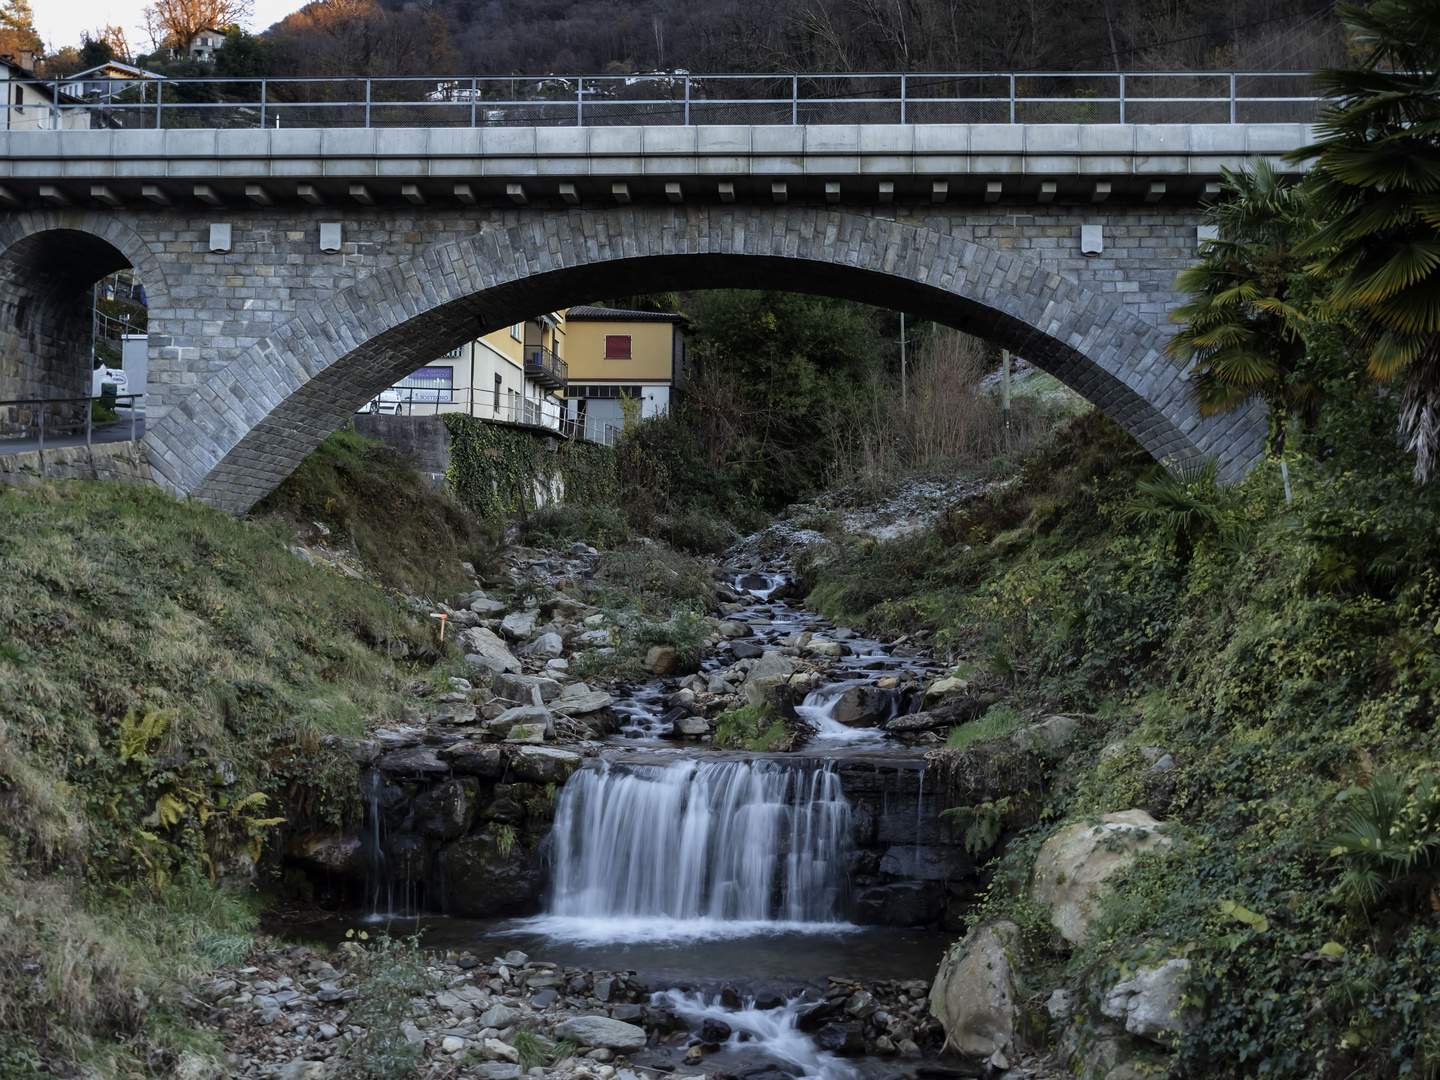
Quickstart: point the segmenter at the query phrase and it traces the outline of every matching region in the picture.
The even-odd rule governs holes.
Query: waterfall
[[[795,763],[680,760],[663,767],[610,762],[576,773],[561,791],[549,850],[552,868],[547,915],[596,919],[652,919],[835,924],[846,919],[851,838],[850,808],[833,767],[814,763]]]

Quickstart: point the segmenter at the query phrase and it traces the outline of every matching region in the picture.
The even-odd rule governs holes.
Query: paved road
[[[93,429],[90,440],[92,444],[123,442],[131,440],[132,430],[129,418],[122,409],[122,421]],[[36,451],[42,448],[38,440],[32,436],[27,438],[0,439],[0,456]],[[43,446],[45,450],[82,445],[87,442],[83,429],[79,435],[46,435]],[[136,439],[143,439],[145,431],[145,420],[143,415],[136,419],[134,434]]]

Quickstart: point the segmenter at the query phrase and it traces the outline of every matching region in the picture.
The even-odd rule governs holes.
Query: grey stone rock
[[[1075,717],[1060,715],[1053,715],[1036,724],[1025,727],[1014,733],[1012,740],[1016,747],[1023,750],[1033,750],[1043,753],[1059,750],[1073,741],[1080,727],[1080,720]]]
[[[527,655],[545,659],[559,658],[565,649],[563,639],[559,634],[552,632],[548,632],[541,635],[522,651]]]
[[[562,690],[561,684],[555,679],[539,676],[505,674],[497,676],[492,685],[492,689],[496,695],[507,700],[527,705],[534,703],[534,691],[538,689],[541,702],[547,704],[560,697]]]
[[[518,779],[539,784],[563,784],[584,761],[578,753],[554,747],[534,746],[523,746],[514,755],[510,763],[512,772]]]
[[[593,691],[582,695],[563,696],[551,705],[552,711],[566,715],[583,715],[596,712],[612,705],[613,701],[611,695],[602,691]]]
[[[433,747],[417,746],[385,754],[375,766],[381,771],[390,774],[432,776],[449,774],[450,765],[440,758]]]
[[[527,640],[533,635],[540,613],[538,608],[513,613],[505,616],[501,623],[502,632],[509,638],[522,641]]]
[[[545,733],[553,736],[555,730],[553,717],[549,710],[541,706],[528,705],[514,707],[506,710],[487,724],[487,730],[493,735],[508,737],[517,725],[531,726],[538,725]]]
[[[506,763],[505,753],[498,744],[466,740],[440,750],[437,756],[448,762],[455,773],[491,779],[498,778],[504,774]]]
[[[942,960],[930,993],[930,1011],[940,1022],[946,1033],[948,1045],[958,1053],[986,1057],[1010,1046],[1014,1038],[1017,1014],[1015,1003],[1018,981],[1009,959],[1019,950],[1019,929],[1014,923],[1000,921],[977,926],[962,941],[951,947]]]
[[[482,1014],[478,1019],[478,1023],[483,1027],[504,1030],[515,1025],[523,1017],[520,1012],[502,1004],[496,1004]]]
[[[521,663],[511,652],[505,641],[485,627],[471,627],[458,634],[458,643],[465,655],[466,662],[495,674],[507,672],[520,673],[523,669]]]
[[[555,1026],[554,1031],[557,1036],[570,1039],[583,1046],[602,1047],[623,1052],[634,1052],[646,1046],[647,1036],[643,1028],[607,1017],[591,1016],[581,1016],[572,1018]]]
[[[1106,1016],[1123,1022],[1127,1032],[1168,1046],[1182,1034],[1192,1030],[1198,1022],[1198,1013],[1193,1009],[1182,1008],[1183,997],[1189,976],[1189,960],[1174,958],[1155,968],[1143,968],[1121,980],[1106,994],[1101,1003],[1101,1012]]]

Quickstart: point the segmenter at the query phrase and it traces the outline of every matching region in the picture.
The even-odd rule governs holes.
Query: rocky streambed
[[[933,1062],[944,1036],[929,1007],[930,979],[982,882],[962,838],[941,821],[942,798],[925,756],[949,726],[985,710],[985,695],[943,673],[922,640],[875,641],[802,608],[782,570],[749,556],[721,571],[698,657],[663,643],[633,653],[643,671],[614,662],[640,635],[633,620],[583,600],[599,555],[577,544],[567,552],[521,551],[501,580],[489,579],[438,609],[465,655],[465,674],[413,681],[403,718],[360,739],[337,740],[359,766],[367,819],[360,832],[321,831],[292,839],[286,858],[309,873],[321,907],[337,914],[300,932],[333,941],[340,926],[426,927],[435,970],[448,986],[414,1001],[406,1037],[461,1075],[510,1080],[523,1072],[576,1078],[673,1071],[754,1077],[952,1074]],[[261,965],[223,975],[210,999],[216,1022],[267,1043],[246,1065],[251,1074],[312,1078],[303,1062],[330,1061],[346,1039],[344,953],[319,958],[291,950],[272,954],[275,975]],[[784,730],[780,745],[751,746],[732,720],[749,708]],[[564,1057],[533,1065],[515,1046],[522,1031],[561,1046]]]
[[[483,960],[463,950],[428,957],[429,989],[414,995],[397,1035],[419,1054],[419,1075],[467,1076],[482,1080],[519,1080],[523,1076],[561,1080],[631,1080],[662,1075],[768,1080],[815,1076],[850,1078],[904,1075],[957,1076],[966,1071],[933,1063],[943,1032],[929,1011],[930,984],[918,978],[867,982],[837,975],[816,984],[754,989],[729,985],[704,990],[689,984],[653,988],[630,970],[578,970],[513,951]],[[225,1033],[232,1072],[237,1077],[312,1080],[345,1076],[368,1032],[351,1016],[357,999],[367,989],[345,948],[326,953],[279,945],[254,950],[244,965],[219,968],[180,1003],[203,1023]]]

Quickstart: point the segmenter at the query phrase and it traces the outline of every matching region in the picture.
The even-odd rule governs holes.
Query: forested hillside
[[[1307,0],[1198,0],[1159,4],[1133,0],[1081,3],[1070,0],[954,0],[725,0],[715,4],[690,0],[605,0],[594,4],[559,0],[380,0],[318,0],[270,29],[277,74],[475,74],[612,73],[681,68],[692,71],[968,71],[1198,69],[1300,70],[1345,60],[1343,38],[1327,7]]]

